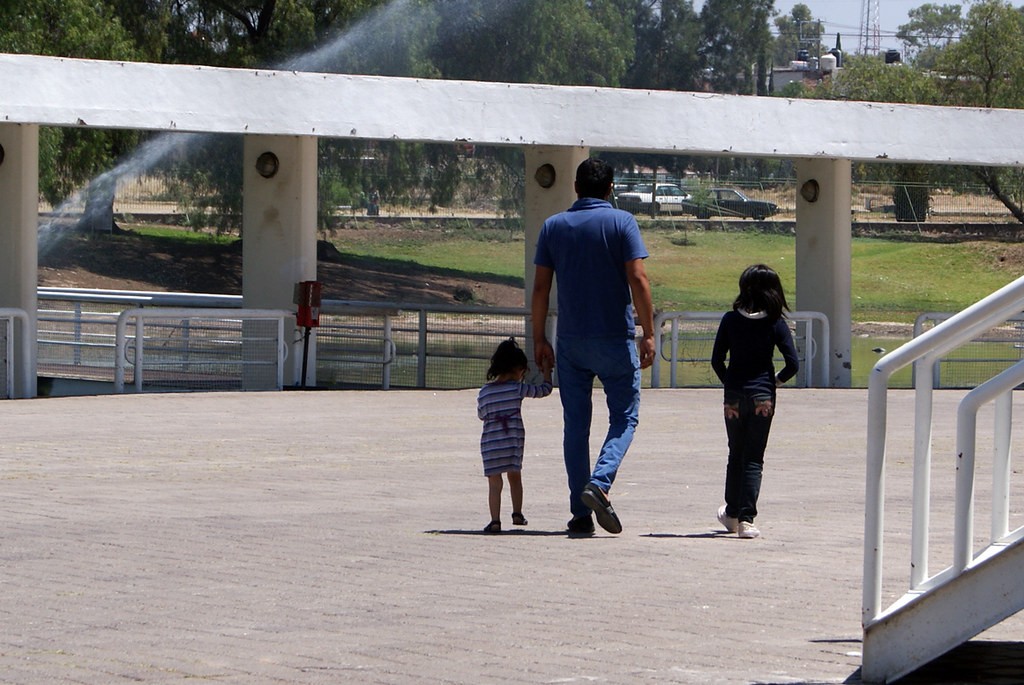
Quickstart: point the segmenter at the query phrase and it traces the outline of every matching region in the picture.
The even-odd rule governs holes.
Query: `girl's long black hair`
[[[785,316],[785,312],[790,309],[787,303],[779,276],[773,269],[763,264],[755,264],[744,270],[739,279],[739,285],[740,291],[733,304],[733,309],[743,309],[751,313],[765,311],[769,320],[774,321]]]
[[[490,361],[490,366],[487,372],[487,379],[491,380],[509,372],[528,368],[528,361],[525,353],[516,342],[513,336],[498,345]]]

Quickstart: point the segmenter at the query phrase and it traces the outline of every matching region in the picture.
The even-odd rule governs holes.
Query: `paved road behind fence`
[[[864,475],[865,391],[784,390],[769,450],[758,522],[764,538],[747,542],[722,533],[713,518],[721,497],[726,447],[718,390],[650,390],[644,392],[640,431],[612,493],[625,527],[622,535],[572,539],[563,532],[568,515],[560,450],[560,408],[557,397],[525,401],[528,442],[524,476],[528,527],[494,537],[479,533],[488,520],[474,391],[233,393],[60,398],[4,402],[0,446],[0,683],[766,683],[858,683]],[[907,540],[908,439],[891,447],[889,531]],[[1024,639],[1024,623],[1016,618],[983,635],[982,663],[1019,655],[1011,641]],[[894,550],[886,567],[888,599],[906,588],[906,553]],[[895,428],[908,422],[913,398],[903,390],[890,403]],[[947,488],[936,485],[936,509],[939,516],[952,504]],[[939,405],[949,410],[959,395],[938,392]],[[943,536],[951,521],[935,526]]]

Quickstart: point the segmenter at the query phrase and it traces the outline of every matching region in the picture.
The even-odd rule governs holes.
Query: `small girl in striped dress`
[[[513,337],[500,343],[492,357],[487,374],[488,383],[481,388],[478,397],[478,417],[484,422],[481,441],[484,474],[488,479],[491,522],[484,529],[485,533],[501,533],[500,509],[503,484],[502,473],[507,474],[512,500],[512,521],[514,525],[528,525],[522,512],[523,496],[521,472],[525,440],[525,427],[520,413],[523,398],[543,398],[552,393],[552,370],[549,364],[542,369],[544,381],[538,385],[525,383],[523,379],[528,369],[528,359]]]

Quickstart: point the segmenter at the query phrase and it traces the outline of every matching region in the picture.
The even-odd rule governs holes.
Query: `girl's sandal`
[[[514,512],[512,515],[512,521],[514,525],[524,526],[528,524],[528,522],[524,515],[520,512]]]
[[[484,533],[501,533],[501,522],[497,520],[492,520],[483,530]]]

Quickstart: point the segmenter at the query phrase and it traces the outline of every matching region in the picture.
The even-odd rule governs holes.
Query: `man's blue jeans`
[[[621,462],[631,443],[638,421],[641,375],[635,340],[625,336],[621,338],[558,338],[556,366],[564,423],[563,450],[570,496],[570,509],[574,517],[587,516],[591,511],[579,498],[586,484],[593,482],[607,492],[611,487]],[[593,411],[593,389],[595,377],[599,379],[604,389],[609,413],[609,428],[596,463],[591,471],[589,442]]]

